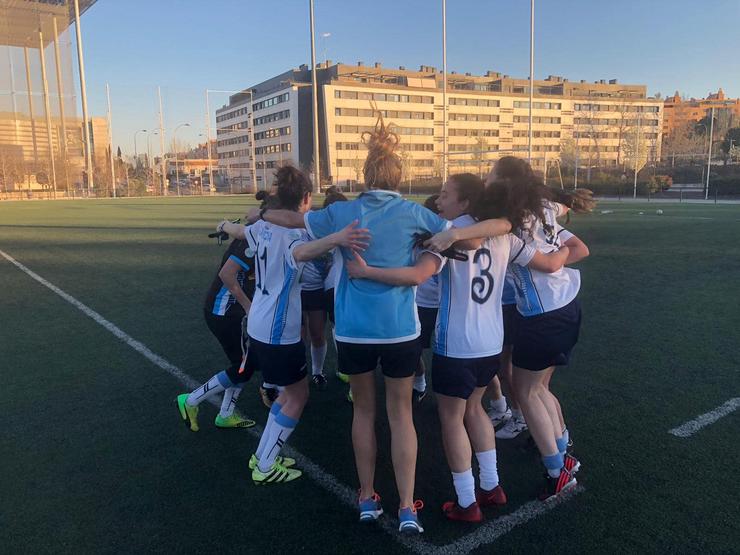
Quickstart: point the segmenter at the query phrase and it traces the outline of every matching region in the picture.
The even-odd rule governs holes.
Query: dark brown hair
[[[370,132],[362,132],[361,141],[367,146],[368,152],[363,168],[365,184],[370,189],[376,189],[397,190],[402,179],[402,163],[400,157],[394,152],[400,140],[398,135],[389,129],[391,128],[385,125],[381,112],[373,104],[373,109],[377,114],[377,120],[374,130]]]
[[[439,194],[433,194],[426,199],[423,206],[436,214],[440,213],[439,212],[436,202],[439,197]]]
[[[533,171],[529,163],[522,159],[511,156],[505,156],[496,162],[494,167],[496,179],[486,187],[479,207],[475,216],[479,219],[505,217],[511,222],[513,230],[521,230],[525,221],[532,217],[536,218],[545,223],[543,200],[549,200],[551,196],[549,188],[545,187],[541,180]]]
[[[476,175],[469,173],[454,174],[449,176],[448,181],[455,182],[458,201],[468,201],[468,213],[474,214],[479,204],[484,192],[485,187],[483,181]]]
[[[275,172],[276,184],[278,188],[277,195],[280,201],[282,208],[290,210],[297,210],[306,194],[312,192],[312,184],[306,174],[293,166],[289,165],[284,165]]]
[[[346,196],[335,186],[332,186],[325,190],[325,198],[323,204],[324,209],[335,202],[344,201],[348,200]]]

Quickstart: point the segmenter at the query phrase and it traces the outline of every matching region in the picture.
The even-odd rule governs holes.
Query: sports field
[[[736,467],[740,457],[740,410],[731,413],[683,438],[668,432],[740,395],[740,205],[704,205],[601,203],[593,214],[565,224],[589,244],[592,256],[581,264],[584,323],[572,365],[557,372],[553,381],[582,464],[577,491],[553,507],[533,501],[543,469],[525,440],[498,443],[500,476],[510,499],[507,512],[488,512],[481,528],[445,521],[439,507],[455,495],[442,450],[433,396],[414,409],[420,443],[416,495],[426,503],[420,515],[427,531],[418,539],[402,539],[392,530],[397,502],[390,459],[387,422],[380,421],[377,488],[387,513],[381,526],[360,527],[352,503],[356,481],[350,437],[351,405],[345,400],[346,386],[332,378],[327,392],[314,391],[291,444],[307,474],[296,482],[261,488],[252,484],[246,463],[258,440],[249,430],[216,430],[211,424],[217,409],[203,405],[200,432],[192,433],[180,422],[174,396],[226,366],[225,358],[202,320],[202,301],[224,249],[205,237],[221,218],[243,215],[247,197],[212,198],[15,202],[0,203],[0,251],[68,295],[66,300],[0,255],[0,407],[0,552],[68,553],[217,552],[230,553],[523,553],[542,552],[657,553],[678,552],[737,553],[740,545],[740,495]],[[262,424],[268,413],[259,400],[254,381],[240,398],[239,410]],[[330,346],[327,369],[333,376],[334,354]]]

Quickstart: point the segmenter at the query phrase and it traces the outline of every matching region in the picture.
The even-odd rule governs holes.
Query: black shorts
[[[515,332],[518,312],[515,304],[509,304],[507,305],[502,305],[503,325],[504,334],[503,345],[508,346],[513,344],[515,336]]]
[[[239,374],[238,371],[244,355],[247,337],[242,331],[242,323],[243,313],[239,311],[235,312],[233,317],[229,315],[221,316],[215,315],[211,312],[205,309],[204,314],[206,323],[209,329],[219,342],[231,365],[226,370],[227,374],[233,383],[242,383],[248,381],[253,373],[245,372]]]
[[[422,349],[427,349],[431,347],[431,338],[436,326],[436,323],[438,308],[419,307],[417,309],[421,327],[421,334],[419,339],[421,344]]]
[[[386,377],[395,378],[405,378],[414,375],[422,350],[418,339],[399,343],[383,344],[376,344],[350,343],[337,341],[338,357],[338,367],[342,369],[343,374],[356,375],[373,371],[380,364],[382,372]]]
[[[317,311],[327,311],[326,302],[326,296],[323,289],[319,289],[317,290],[312,290],[308,291],[304,290],[301,291],[301,297],[302,309],[304,312]]]
[[[334,299],[334,287],[325,291],[326,304],[326,308],[331,322],[333,325],[335,322]]]
[[[578,340],[581,321],[581,310],[579,301],[575,298],[571,303],[559,309],[539,315],[528,317],[524,317],[517,313],[515,338],[513,344],[512,364],[517,367],[533,371],[540,371],[553,366],[568,365],[571,353]]]
[[[250,337],[248,352],[245,367],[245,372],[261,371],[265,382],[281,386],[288,386],[298,382],[307,375],[305,344],[301,341],[295,344],[283,345],[276,345],[263,343]]]
[[[434,353],[432,360],[432,381],[433,391],[438,394],[465,399],[468,399],[476,388],[486,387],[498,372],[499,366],[499,355],[468,359],[448,357]]]

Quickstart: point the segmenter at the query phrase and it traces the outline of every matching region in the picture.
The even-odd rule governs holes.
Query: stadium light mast
[[[448,174],[448,116],[447,93],[447,66],[446,43],[446,0],[442,0],[442,87],[443,109],[443,175],[442,177],[443,183],[447,180]]]
[[[530,82],[529,93],[529,114],[528,121],[529,125],[528,136],[528,161],[531,166],[532,160],[533,123],[533,108],[534,72],[534,15],[535,5],[534,0],[530,0],[530,55],[529,78]]]
[[[92,160],[88,115],[86,88],[86,82],[80,20],[79,0],[74,0],[74,7],[78,64],[83,117],[83,134],[85,145],[85,155],[87,174],[88,198],[94,187],[94,176]]]
[[[107,110],[107,114],[109,137],[110,146],[109,147],[109,156],[111,168],[111,185],[114,199],[117,197],[116,188],[116,182],[114,162],[113,149],[112,117],[112,113],[110,97],[110,88],[108,83],[106,83]]]
[[[176,133],[178,129],[185,126],[190,127],[190,123],[183,123],[176,126],[173,131],[173,140],[175,165],[176,175],[177,194],[180,196],[179,167],[178,164],[178,147],[176,141]]]
[[[706,183],[705,194],[705,200],[708,200],[710,179],[711,161],[712,156],[713,136],[714,115],[715,111],[714,105],[711,109],[711,116],[709,136],[708,160],[707,167]]]
[[[309,0],[310,16],[310,33],[311,53],[312,75],[312,98],[313,120],[313,137],[314,181],[317,192],[321,193],[320,174],[319,142],[318,115],[318,89],[315,44],[314,0]]]

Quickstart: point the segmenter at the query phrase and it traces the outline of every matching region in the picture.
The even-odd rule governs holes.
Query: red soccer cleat
[[[542,491],[538,497],[542,501],[549,501],[555,499],[558,495],[577,484],[575,477],[564,467],[560,471],[559,477],[555,478],[546,475],[545,484]]]
[[[564,468],[574,475],[577,471],[578,472],[581,466],[580,461],[570,453],[566,453],[564,460]]]
[[[497,506],[504,506],[507,502],[507,497],[502,487],[499,485],[489,491],[478,488],[476,491],[476,498],[477,502],[480,507]]]
[[[478,523],[483,521],[483,515],[477,502],[473,502],[469,507],[463,509],[454,501],[448,501],[442,505],[443,514],[444,513],[448,520]]]

